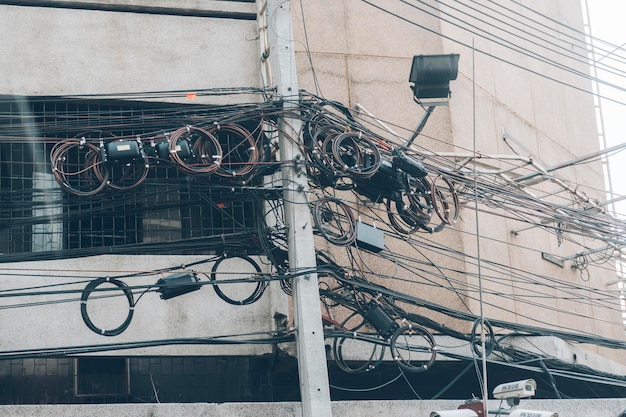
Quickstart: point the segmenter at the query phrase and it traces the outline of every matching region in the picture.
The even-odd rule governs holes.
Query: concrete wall
[[[505,128],[548,165],[597,150],[591,97],[478,54],[473,62],[468,36],[432,17],[398,4],[389,6],[390,11],[420,24],[418,26],[356,0],[333,1],[312,0],[292,5],[300,87],[351,106],[359,104],[398,129],[402,143],[424,112],[413,102],[408,80],[412,56],[417,54],[462,53],[459,77],[452,85],[453,97],[450,106],[437,109],[416,145],[421,150],[455,151],[472,149],[475,131],[480,152],[510,152],[501,139],[501,128]],[[0,65],[4,80],[0,85],[0,94],[86,94],[248,86],[259,86],[258,39],[256,21],[210,17],[78,9],[0,6],[0,29],[7,58]],[[481,216],[477,227],[472,210],[468,208],[457,226],[429,238],[452,250],[471,252],[477,243],[473,233],[478,227],[483,238],[481,257],[525,270],[531,264],[537,274],[555,276],[585,288],[602,288],[615,277],[610,268],[589,268],[591,279],[582,283],[580,272],[547,263],[540,258],[540,251],[569,255],[578,247],[558,243],[553,236],[527,231],[515,238],[509,235],[516,223],[493,216]],[[218,310],[204,311],[204,296],[211,292],[207,288],[184,297],[163,302],[154,297],[140,301],[131,328],[135,336],[121,336],[120,341],[141,338],[206,334],[207,322],[216,324],[211,335],[250,331],[256,327],[270,328],[272,309],[264,304],[255,305],[254,314],[231,313],[237,309],[217,302]],[[487,299],[487,316],[545,326],[559,326],[614,338],[624,338],[619,311],[595,320],[572,320],[571,310],[579,317],[602,315],[591,306],[557,299],[538,312],[521,302],[504,301],[495,296]],[[58,323],[63,332],[55,332],[49,324],[51,313],[48,306],[26,321],[27,329],[13,323],[7,331],[8,348],[66,342],[67,332],[81,329],[73,343],[101,341],[84,328],[75,305],[61,305]],[[434,279],[439,288],[418,282],[395,284],[397,289],[462,310],[480,311],[475,298],[451,293],[448,280],[454,280],[456,288],[477,284],[462,272],[475,270],[470,264],[441,254],[429,254],[429,261],[451,268],[448,276]],[[152,266],[156,259],[97,258],[70,262],[71,269],[85,274],[95,262],[114,271]],[[535,1],[531,6],[578,26],[582,23],[579,9],[566,0],[547,2]],[[593,165],[565,174],[570,179],[600,190],[603,185],[599,165]],[[490,289],[519,294],[526,288],[515,285],[503,273]],[[225,2],[186,2],[179,7],[210,12],[225,8]],[[393,268],[393,262],[365,254],[361,261],[374,271]],[[238,327],[232,328],[215,319],[242,314]],[[391,252],[402,253],[411,250],[404,241],[389,242]],[[69,267],[61,261],[50,264],[28,265],[33,270]],[[443,40],[431,30],[465,40],[465,46]],[[436,316],[443,323],[469,329],[448,317]],[[8,322],[14,323],[20,312],[6,313]],[[236,5],[250,14],[256,5]],[[524,61],[539,73],[549,70]],[[617,352],[608,352],[615,360],[625,360]],[[152,284],[158,277],[150,276],[141,283]],[[149,2],[135,1],[130,3],[145,7]],[[408,272],[400,272],[398,278],[412,277]],[[97,2],[113,7],[121,2]],[[501,312],[501,302],[510,313]],[[168,6],[163,0],[154,7]],[[7,266],[8,276],[15,266]],[[38,339],[42,333],[50,339]]]
[[[313,0],[293,5],[300,87],[351,106],[360,104],[399,133],[398,143],[406,139],[424,112],[413,102],[408,80],[412,55],[460,53],[459,77],[451,83],[452,97],[448,107],[437,108],[413,147],[419,152],[473,153],[530,157],[540,166],[552,166],[599,150],[592,99],[590,81],[484,39],[443,20],[451,20],[448,15],[423,5],[432,15],[406,4],[381,4],[380,8],[355,0],[345,0],[331,3]],[[591,264],[583,271],[571,268],[571,259],[563,268],[542,259],[542,252],[567,258],[587,248],[603,247],[606,243],[601,240],[574,237],[572,242],[562,241],[554,234],[536,228],[514,235],[510,232],[527,224],[511,219],[504,211],[486,206],[476,219],[471,201],[465,207],[458,224],[443,232],[426,238],[454,251],[463,251],[488,263],[503,265],[501,269],[483,268],[486,297],[483,304],[486,317],[548,328],[552,327],[624,340],[624,330],[617,297],[613,302],[614,308],[605,309],[584,300],[593,289],[607,291],[607,283],[617,278],[611,262],[599,266]],[[450,282],[428,276],[426,286],[420,284],[422,277],[399,273],[399,277],[414,282],[384,283],[404,292],[476,314],[481,310],[478,294],[453,293],[448,289],[466,287],[478,291],[479,279],[461,272],[477,273],[476,261],[458,263],[447,254],[416,251],[402,242],[387,243],[392,252],[410,254],[451,268],[445,272]],[[601,165],[597,162],[558,171],[555,175],[594,199],[602,200],[604,183]],[[536,1],[514,8],[514,12],[540,19],[528,10],[535,10],[582,31],[583,23],[579,3],[557,1]],[[560,191],[551,201],[568,204],[574,197],[548,180],[528,188],[530,193],[537,196]],[[517,281],[515,271],[529,272],[540,277],[552,277],[572,289],[566,295],[547,279],[539,284]],[[514,30],[507,33],[488,26],[488,32],[521,46],[532,47],[532,40]],[[589,74],[586,64],[564,58],[557,53],[544,52],[541,57]],[[385,272],[394,269],[393,263],[366,256],[361,259],[372,270]],[[621,351],[590,348],[618,362],[625,361]],[[463,330],[463,324],[441,315],[431,315],[441,322]],[[504,128],[521,146],[505,142],[501,136]],[[495,169],[509,168],[509,162],[502,160],[490,161]],[[529,173],[534,169],[522,168],[510,173],[512,177]],[[542,302],[535,303],[531,296],[538,292]],[[370,209],[365,207],[360,214],[365,218]],[[479,253],[475,233],[481,236]],[[386,138],[394,136],[380,128]],[[561,47],[568,42],[556,39]],[[559,28],[554,22],[549,30]],[[503,295],[514,295],[514,300]]]
[[[178,15],[79,9],[75,7],[48,7],[0,6],[1,35],[4,53],[12,59],[3,60],[0,68],[3,78],[0,93],[22,95],[62,95],[143,92],[213,88],[252,87],[259,85],[257,58],[258,46],[255,20],[208,17],[211,13],[223,10],[226,2],[187,2],[177,4]],[[108,2],[110,5],[136,5],[144,8],[165,6],[167,2]],[[230,2],[230,9],[254,15],[255,4]],[[106,2],[82,2],[85,7]],[[48,2],[62,6],[76,2]],[[191,16],[182,15],[185,9]],[[223,100],[213,97],[212,102]]]
[[[474,149],[487,154],[517,154],[531,157],[539,166],[550,167],[599,150],[592,95],[584,92],[592,90],[591,81],[575,75],[574,70],[587,75],[590,71],[585,63],[563,57],[557,50],[563,46],[583,55],[587,52],[572,40],[546,38],[545,44],[533,45],[534,40],[512,30],[508,33],[493,30],[493,36],[502,36],[502,42],[509,42],[543,52],[539,59],[514,52],[513,48],[497,45],[480,37],[465,40],[465,45],[447,41],[443,49],[462,53],[459,78],[454,84],[454,95],[450,103],[455,145],[465,149]],[[514,235],[513,230],[524,229],[527,225],[508,216],[502,217],[491,215],[505,213],[496,210],[479,216],[477,225],[474,216],[465,216],[466,230],[477,230],[485,239],[481,245],[481,255],[485,259],[568,283],[579,288],[572,291],[573,298],[550,286],[539,289],[535,286],[504,279],[500,282],[487,284],[490,288],[506,294],[517,294],[521,298],[515,301],[494,295],[485,296],[485,315],[523,323],[559,327],[624,341],[624,329],[618,308],[611,312],[601,311],[588,302],[580,302],[594,289],[606,290],[616,277],[613,261],[602,265],[591,264],[584,271],[573,269],[570,261],[561,267],[542,259],[542,252],[565,258],[571,257],[585,248],[600,248],[606,245],[604,241],[576,237],[562,241],[554,234],[535,229],[527,230]],[[556,171],[555,177],[573,185],[591,199],[604,200],[604,180],[601,163],[597,162]],[[549,16],[556,16],[565,25],[582,30],[582,8],[567,1],[535,2],[513,8],[514,12],[544,21],[528,10],[536,10]],[[543,196],[562,189],[549,180],[537,182],[527,189],[532,195]],[[565,192],[544,199],[566,206],[577,197]],[[463,39],[464,32],[452,25],[444,25],[441,30],[453,39]],[[523,300],[523,295],[537,291],[546,297],[541,306]],[[619,351],[609,350],[602,353],[621,362],[624,356]],[[559,27],[549,25],[543,29],[547,34]],[[518,170],[512,176],[529,173],[533,170]],[[475,237],[467,236],[467,245],[477,242]],[[503,130],[513,138],[507,142],[503,139]],[[570,67],[572,71],[559,70],[555,65]],[[583,43],[582,35],[578,35],[579,42]],[[507,164],[503,163],[498,167],[507,168]],[[555,66],[542,61],[553,61]]]
[[[268,416],[277,417],[298,416],[302,413],[300,403],[227,403],[223,404],[138,404],[108,405],[36,406],[0,406],[0,416],[23,417],[45,417],[62,415],[68,417],[95,415],[102,417],[114,416],[137,417],[213,417]],[[343,417],[373,417],[386,416],[409,417],[428,417],[432,411],[453,410],[459,406],[459,401],[363,401],[359,402],[332,402],[332,411],[334,416]],[[554,400],[522,400],[523,409],[557,412],[560,417],[615,417],[626,409],[626,399],[607,399],[605,400],[570,400],[566,401]],[[489,402],[490,410],[498,410],[499,402]]]
[[[285,297],[275,281],[257,303],[241,306],[229,305],[218,297],[209,283],[209,277],[214,261],[186,267],[207,257],[102,255],[94,257],[33,263],[3,264],[1,270],[4,290],[30,288],[32,292],[49,291],[53,294],[30,297],[10,297],[0,313],[3,330],[2,351],[134,343],[165,341],[161,347],[117,350],[111,353],[118,355],[222,355],[226,352],[235,355],[252,355],[272,352],[272,345],[211,346],[207,345],[171,345],[170,340],[182,338],[210,338],[218,336],[233,336],[257,332],[270,331],[275,328],[274,312],[285,308]],[[89,329],[81,317],[81,292],[91,280],[104,277],[115,278],[133,288],[135,307],[130,324],[121,334],[113,337],[102,336]],[[120,290],[104,293],[93,292],[86,303],[88,316],[97,328],[111,330],[120,327],[129,315],[129,303]],[[143,291],[156,283],[159,279],[186,271],[193,271],[204,286],[199,290],[163,301],[154,289],[142,295]],[[243,283],[222,285],[222,291],[234,299],[244,299],[253,292],[255,285]],[[113,285],[103,284],[98,289],[116,289]],[[235,275],[221,275],[216,279],[233,279]],[[112,354],[107,351],[101,352],[91,350],[95,354]],[[171,268],[166,272],[154,272]]]
[[[0,94],[31,95],[93,95],[221,88],[258,87],[260,83],[258,60],[259,52],[255,3],[187,0],[177,2],[140,0],[127,2],[111,1],[56,1],[41,3],[42,7],[30,7],[32,2],[25,2],[21,5],[0,5],[0,33],[2,48],[7,58],[0,65]],[[178,338],[215,336],[269,330],[274,326],[274,311],[286,312],[286,295],[272,285],[260,302],[250,306],[233,306],[221,301],[210,287],[170,300],[160,300],[157,293],[144,294],[136,307],[130,326],[119,336],[108,338],[91,332],[80,318],[80,293],[48,296],[43,304],[32,305],[34,298],[3,299],[3,305],[22,303],[24,307],[3,309],[0,316],[5,334],[2,343],[2,351]],[[164,256],[100,256],[45,262],[2,264],[3,290],[42,285],[58,285],[80,291],[90,279],[103,276],[118,277],[134,271],[154,271],[159,268],[180,267],[176,272],[185,271],[184,265],[200,259],[196,257]],[[116,354],[225,354],[263,354],[271,351],[271,345],[250,345],[234,347],[184,346],[120,351]],[[110,329],[120,325],[128,314],[128,304],[123,296],[101,301],[94,297],[89,308],[102,328]],[[250,97],[239,96],[198,97],[196,101],[217,104],[246,102]],[[151,285],[168,274],[158,273],[126,280],[129,285]],[[198,275],[206,284],[213,262],[198,266]]]

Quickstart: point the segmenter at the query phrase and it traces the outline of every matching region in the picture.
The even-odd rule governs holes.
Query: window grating
[[[141,253],[141,244],[165,243],[158,249],[151,248],[151,253],[178,253],[175,246],[164,244],[183,240],[234,233],[255,229],[257,200],[240,186],[234,187],[227,180],[213,176],[191,176],[166,161],[151,163],[146,179],[137,187],[129,190],[106,187],[95,195],[84,197],[65,191],[54,178],[50,162],[50,153],[55,143],[93,131],[106,138],[147,139],[143,146],[150,146],[150,139],[187,125],[209,120],[215,110],[207,107],[152,102],[37,98],[22,99],[6,98],[0,101],[0,239],[0,253],[7,254],[139,245],[137,251]],[[213,252],[212,248],[187,246],[183,253],[200,253]],[[258,120],[249,119],[244,123],[259,124]],[[68,159],[75,157],[68,152]]]

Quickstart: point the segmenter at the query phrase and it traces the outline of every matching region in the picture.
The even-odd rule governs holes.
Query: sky
[[[621,47],[615,54],[626,57],[626,30],[624,23],[624,17],[626,13],[626,4],[623,0],[581,0],[583,7],[587,1],[589,11],[589,20],[591,32],[594,37]],[[613,102],[609,100],[601,100],[601,104],[604,126],[604,134],[607,148],[626,142],[626,105]],[[609,158],[609,165],[614,193],[621,196],[626,195],[626,150]],[[626,103],[626,92],[600,86],[600,93],[621,102]],[[598,72],[599,77],[626,88],[626,76],[617,77],[608,73]],[[601,60],[611,65],[626,73],[626,58],[623,57],[621,63],[613,60],[609,61],[611,57],[607,57]],[[616,205],[616,212],[626,217],[626,200]]]

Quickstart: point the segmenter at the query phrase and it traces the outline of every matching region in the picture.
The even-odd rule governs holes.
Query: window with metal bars
[[[178,246],[172,244],[209,236],[223,236],[256,229],[258,201],[238,181],[207,175],[190,175],[180,170],[165,157],[112,164],[108,184],[96,193],[84,195],[68,192],[57,179],[50,158],[55,146],[64,141],[85,139],[93,142],[93,152],[84,152],[85,147],[78,143],[59,155],[65,165],[76,159],[72,173],[77,178],[97,179],[102,171],[92,167],[103,164],[102,147],[96,138],[125,144],[135,141],[148,150],[159,142],[163,143],[171,132],[184,126],[210,122],[214,112],[223,110],[204,106],[138,101],[74,99],[42,97],[3,97],[0,101],[0,253],[9,254],[118,247],[135,247],[134,252],[143,253],[142,245],[150,245],[150,253],[212,253],[216,248],[190,244]],[[137,171],[145,166],[147,171],[140,185],[131,187],[119,186]],[[253,130],[261,122],[251,117],[241,123]],[[253,184],[258,180],[248,176],[246,184]]]

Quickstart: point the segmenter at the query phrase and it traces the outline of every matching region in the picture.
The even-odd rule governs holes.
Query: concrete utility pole
[[[293,297],[296,332],[296,341],[303,417],[331,417],[330,393],[317,278],[317,273],[310,273],[293,279]],[[307,196],[308,186],[304,158],[297,144],[300,140],[301,123],[299,119],[286,116],[279,119],[279,131],[280,155],[282,161],[294,161],[293,165],[286,162],[282,167],[285,220],[287,225],[289,265],[292,271],[296,271],[316,267],[316,261],[311,218]],[[277,95],[285,99],[284,110],[298,109],[299,90],[297,80],[291,21],[290,0],[268,0],[264,6],[259,6],[265,17],[265,32],[268,42],[263,52],[263,56],[269,56],[269,71],[266,82],[277,87]],[[262,43],[264,34],[260,34]]]

